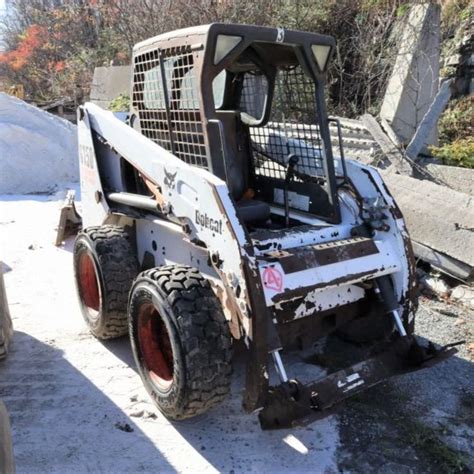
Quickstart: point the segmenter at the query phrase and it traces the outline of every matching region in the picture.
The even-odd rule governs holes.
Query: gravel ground
[[[342,406],[337,414],[300,429],[262,432],[254,416],[243,414],[240,408],[243,373],[243,360],[237,353],[232,397],[220,407],[194,420],[170,424],[150,403],[134,368],[127,337],[103,344],[90,336],[79,313],[72,278],[71,240],[62,249],[52,246],[59,202],[54,196],[0,196],[0,246],[7,271],[5,281],[16,333],[9,358],[0,365],[0,395],[10,411],[18,472],[225,472],[470,472],[474,469],[473,448],[474,367],[466,343],[461,347],[458,355],[432,369],[394,379],[353,398]],[[442,344],[464,339],[472,342],[473,324],[472,309],[422,298],[416,329],[420,336]],[[304,364],[296,357],[285,356],[289,372],[305,378],[321,374],[321,368]],[[328,339],[326,348],[331,349],[333,342]]]
[[[466,343],[459,347],[459,353],[438,366],[391,380],[361,394],[346,404],[340,413],[340,425],[341,447],[338,451],[338,467],[345,472],[433,473],[464,472],[474,472],[474,365]],[[415,331],[417,335],[441,345],[463,340],[473,342],[474,313],[468,308],[422,298],[417,315]]]

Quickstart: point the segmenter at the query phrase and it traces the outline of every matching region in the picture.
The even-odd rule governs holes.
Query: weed
[[[111,101],[108,107],[109,110],[115,112],[128,112],[129,110],[130,97],[129,96],[124,94],[119,94],[115,99]]]
[[[405,433],[415,449],[420,452],[426,455],[433,463],[437,465],[440,471],[445,473],[470,472],[467,466],[465,456],[447,445],[441,440],[436,429],[427,426],[418,421],[405,420]]]

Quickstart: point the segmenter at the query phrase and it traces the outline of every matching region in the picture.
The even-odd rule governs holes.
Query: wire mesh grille
[[[296,155],[299,159],[295,170],[302,174],[314,176],[323,176],[323,159],[320,134],[316,113],[315,86],[314,81],[304,74],[300,65],[289,68],[280,68],[277,73],[270,120],[264,127],[250,127],[250,131],[253,155],[254,172],[258,176],[263,176],[271,178],[284,179],[289,155]],[[257,72],[248,76],[256,79],[244,80],[241,96],[241,110],[246,111],[255,118],[261,118],[253,114],[263,111],[262,82],[261,77]]]
[[[134,78],[133,105],[138,110],[141,132],[156,143],[174,154],[188,164],[208,169],[208,161],[201,120],[199,93],[197,84],[193,53],[188,50],[167,49],[160,52],[155,50],[136,57],[134,61]]]

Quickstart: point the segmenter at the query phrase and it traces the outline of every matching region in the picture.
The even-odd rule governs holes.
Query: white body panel
[[[293,228],[281,235],[267,231],[264,238],[252,240],[239,220],[226,183],[206,170],[190,166],[116,118],[113,114],[87,103],[84,108],[85,117],[79,122],[79,142],[85,156],[91,156],[95,161],[91,129],[103,138],[119,156],[124,158],[145,177],[158,185],[165,201],[161,207],[170,219],[179,224],[148,214],[146,218],[131,218],[136,227],[138,257],[141,263],[147,252],[152,255],[156,265],[179,263],[196,267],[211,281],[229,319],[237,312],[242,333],[251,337],[250,301],[241,260],[246,259],[255,275],[260,275],[264,301],[270,307],[297,298],[303,298],[294,315],[295,319],[356,301],[364,297],[365,291],[359,283],[384,275],[392,275],[397,297],[401,304],[407,297],[410,279],[409,258],[406,252],[408,238],[402,217],[397,217],[396,206],[376,171],[357,162],[347,161],[348,178],[355,184],[362,198],[383,198],[387,210],[385,222],[389,231],[375,231],[372,239],[379,252],[358,258],[347,258],[327,265],[286,273],[278,261],[270,263],[266,258],[267,249],[292,249],[349,239],[353,228],[363,223],[356,198],[343,188],[339,192],[342,223],[334,225],[297,211],[290,211],[291,216],[308,225],[303,228]],[[84,226],[100,225],[107,221],[110,211],[104,198],[97,202],[96,191],[103,193],[97,166],[84,166],[81,154],[81,180],[84,205]],[[281,214],[283,210],[272,206],[272,213]],[[340,160],[336,159],[336,169],[342,169]],[[268,285],[269,271],[272,282]]]

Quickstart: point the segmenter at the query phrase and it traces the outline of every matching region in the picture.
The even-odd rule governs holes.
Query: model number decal
[[[195,219],[197,224],[212,231],[217,233],[222,234],[223,223],[221,219],[214,219],[210,217],[205,213],[202,213],[198,210],[196,210],[195,215]]]
[[[79,156],[80,164],[86,167],[91,169],[95,169],[94,150],[89,146],[84,145],[80,145],[79,148]]]

